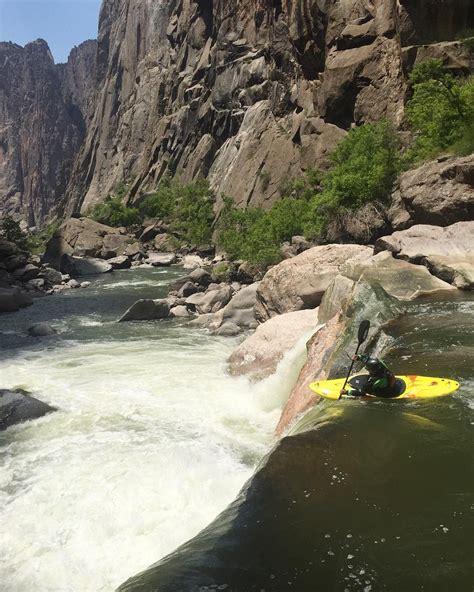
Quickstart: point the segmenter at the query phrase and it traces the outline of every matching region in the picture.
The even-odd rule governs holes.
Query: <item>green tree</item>
[[[1,222],[0,227],[0,236],[4,239],[15,244],[18,247],[23,250],[28,250],[28,240],[27,236],[21,229],[19,222],[15,221],[12,217],[6,215]]]
[[[439,59],[432,59],[418,64],[411,73],[409,79],[413,94],[407,105],[406,114],[408,122],[417,135],[414,145],[407,155],[408,164],[435,157],[441,152],[449,150],[458,145],[458,150],[465,151],[472,147],[470,140],[474,123],[474,84],[472,79],[464,80],[455,78]]]

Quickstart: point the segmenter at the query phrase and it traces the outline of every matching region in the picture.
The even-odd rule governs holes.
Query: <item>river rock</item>
[[[232,293],[230,286],[225,285],[217,290],[213,290],[209,292],[193,294],[186,299],[186,307],[196,310],[200,314],[216,312],[223,308],[231,299]]]
[[[12,390],[14,391],[0,389],[0,430],[4,430],[13,425],[29,420],[36,419],[56,410],[55,408],[31,396],[24,391],[20,390]]]
[[[106,273],[112,271],[112,265],[105,261],[95,258],[87,258],[64,255],[61,261],[61,271],[68,274],[72,277],[76,277]]]
[[[231,373],[235,375],[245,374],[254,379],[262,379],[274,373],[285,353],[292,349],[299,340],[306,335],[308,339],[316,330],[318,325],[318,314],[317,310],[305,310],[287,313],[272,318],[257,327],[256,331],[234,350],[229,359],[229,368]]]
[[[75,279],[71,279],[67,282],[67,286],[72,289],[77,289],[81,287],[81,283]]]
[[[178,289],[177,296],[180,298],[186,298],[200,291],[198,287],[191,281],[187,281],[184,285],[183,284],[179,290]]]
[[[341,273],[353,281],[358,281],[361,277],[370,282],[376,282],[384,289],[386,293],[397,299],[410,301],[431,294],[442,291],[451,291],[455,289],[452,285],[439,279],[431,274],[425,267],[394,258],[390,252],[382,252],[367,260],[359,262],[349,262],[341,268]]]
[[[219,328],[214,331],[213,334],[219,336],[230,337],[238,335],[241,331],[241,327],[231,322],[227,322],[222,324]]]
[[[43,322],[41,323],[37,323],[29,327],[28,330],[29,335],[36,337],[43,337],[52,336],[57,334],[57,330],[48,323]]]
[[[119,320],[119,322],[130,321],[153,320],[161,319],[169,317],[170,311],[170,307],[169,302],[165,299],[159,299],[155,300],[149,299],[141,299],[134,303]]]
[[[264,321],[281,313],[317,307],[325,291],[332,280],[339,272],[342,265],[351,258],[357,261],[369,258],[373,253],[373,248],[357,245],[344,245],[334,244],[332,245],[318,246],[308,250],[293,258],[282,262],[269,270],[264,277],[257,291],[257,300],[255,309],[257,320]]]
[[[18,280],[25,281],[31,280],[37,278],[40,273],[40,269],[35,265],[28,263],[27,265],[21,268],[17,269],[13,272],[13,277]]]
[[[13,287],[14,288],[0,288],[0,312],[11,312],[19,310],[19,309],[33,304],[33,300],[29,295],[22,291],[17,288]]]
[[[191,270],[204,266],[204,262],[202,258],[200,256],[196,255],[186,255],[183,259],[182,264],[184,269],[193,269]]]
[[[171,308],[170,313],[171,316],[181,318],[185,318],[190,316],[190,314],[186,306],[180,305],[178,305]]]
[[[399,188],[392,196],[392,205],[388,213],[389,218],[394,229],[399,231],[415,224],[425,224],[443,226],[447,226],[460,221],[469,221],[474,219],[474,155],[464,157],[452,158],[443,157],[425,164],[416,169],[405,172],[400,177]]]
[[[220,326],[227,323],[231,323],[243,329],[252,329],[257,327],[257,321],[255,317],[255,306],[257,298],[257,291],[260,284],[257,282],[249,286],[243,288],[233,296],[229,303],[220,311],[216,315],[214,322]]]
[[[170,234],[166,233],[159,233],[155,238],[153,244],[155,249],[164,252],[173,252],[176,248],[176,240]]]
[[[379,239],[376,243],[376,251],[386,250],[392,253],[398,258],[417,264],[425,265],[433,275],[461,289],[472,289],[474,285],[474,221],[456,223],[447,227],[424,225],[416,225],[404,231],[398,231],[389,236]]]
[[[109,265],[111,265],[113,269],[129,269],[131,266],[131,261],[128,256],[123,255],[116,257],[112,258],[107,261]]]
[[[151,264],[154,267],[160,267],[169,266],[176,262],[177,259],[175,253],[157,253],[153,252],[149,253],[145,263]]]
[[[195,283],[199,284],[201,286],[205,287],[209,286],[212,280],[211,274],[205,270],[201,268],[195,268],[189,275],[190,280]]]
[[[56,270],[52,268],[43,268],[40,273],[40,277],[44,279],[46,284],[50,286],[59,285],[63,280],[63,274]]]
[[[36,290],[41,291],[45,286],[45,280],[42,278],[35,278],[37,279],[28,280],[30,281],[26,282],[25,287],[30,290]]]

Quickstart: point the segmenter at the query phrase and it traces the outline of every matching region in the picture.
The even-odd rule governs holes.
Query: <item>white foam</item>
[[[254,386],[246,379],[228,377],[225,361],[236,341],[206,337],[182,328],[158,341],[68,344],[57,349],[30,353],[0,363],[3,387],[21,384],[61,411],[36,421],[9,429],[0,439],[4,446],[0,464],[0,499],[2,531],[0,546],[0,579],[6,592],[47,592],[108,591],[192,537],[231,502],[273,440],[273,432],[280,414],[282,401],[287,396],[304,351],[295,351],[282,362],[276,375]]]

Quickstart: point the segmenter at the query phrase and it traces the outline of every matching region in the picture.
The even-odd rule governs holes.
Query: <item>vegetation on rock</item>
[[[28,250],[28,237],[22,230],[19,223],[9,216],[5,216],[0,223],[0,237],[14,244],[19,248],[23,250]]]
[[[409,164],[433,158],[445,151],[452,151],[458,154],[465,155],[474,151],[474,78],[462,79],[455,78],[443,64],[442,60],[432,59],[416,65],[410,75],[409,80],[413,94],[407,105],[406,113],[408,122],[417,135],[414,145],[408,152],[406,160]]]
[[[209,186],[208,181],[200,179],[184,185],[175,179],[165,178],[160,183],[156,191],[146,197],[140,208],[142,215],[160,219],[168,224],[174,233],[184,240],[195,246],[200,246],[211,242],[212,236],[212,226],[214,218],[214,211],[215,197]]]

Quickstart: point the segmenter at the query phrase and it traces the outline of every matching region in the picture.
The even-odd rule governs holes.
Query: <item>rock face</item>
[[[0,389],[0,430],[4,430],[13,425],[29,420],[36,419],[56,410],[55,408],[48,405],[35,398],[31,397],[25,392],[21,390],[12,391],[8,390]]]
[[[0,45],[0,79],[5,82],[0,112],[0,196],[2,210],[23,216],[31,224],[40,224],[55,213],[83,212],[102,199],[121,181],[130,184],[129,200],[135,201],[167,174],[178,175],[186,181],[199,176],[209,177],[216,192],[231,195],[240,205],[269,205],[277,199],[284,180],[311,167],[325,168],[331,151],[352,124],[371,121],[385,117],[397,124],[401,120],[406,89],[406,67],[427,55],[439,55],[455,69],[465,72],[472,66],[468,54],[453,41],[461,31],[474,27],[474,0],[423,1],[365,0],[322,2],[318,0],[171,0],[162,3],[145,0],[104,0],[100,16],[98,42],[86,42],[71,52],[68,64],[55,66],[45,42],[39,40],[23,48],[6,42]]]
[[[341,245],[335,244],[312,248],[291,259],[282,262],[268,271],[260,284],[257,295],[256,316],[261,321],[267,320],[275,315],[318,306],[325,291],[334,277],[338,274],[341,266],[349,260],[361,261],[370,257],[373,252],[372,248],[356,245]]]
[[[407,172],[401,176],[399,188],[393,196],[393,204],[389,213],[389,217],[394,229],[399,230],[407,228],[415,224],[431,224],[441,226],[447,226],[459,221],[466,221],[474,219],[474,155],[461,158],[443,158],[429,162],[418,168]]]
[[[22,47],[12,43],[0,43],[0,213],[21,217],[31,226],[41,225],[53,216],[65,192],[74,160],[86,133],[86,122],[93,108],[95,41],[87,42],[74,50],[67,65],[55,65],[47,43],[41,39]]]
[[[330,151],[351,125],[385,117],[399,124],[405,96],[406,49],[420,43],[452,42],[460,31],[474,25],[472,0],[444,2],[442,10],[435,3],[388,0],[342,2],[250,0],[234,0],[149,2],[145,0],[105,0],[101,13],[97,57],[98,92],[96,109],[74,170],[65,207],[67,211],[84,210],[101,199],[120,181],[132,179],[129,197],[132,201],[154,186],[164,174],[177,174],[185,180],[208,175],[217,192],[231,195],[239,204],[269,205],[279,197],[279,188],[285,178],[313,166],[324,168]]]
[[[425,265],[433,275],[461,289],[472,289],[474,285],[474,222],[460,222],[444,228],[439,226],[419,225],[414,226],[407,230],[396,232],[389,236],[379,239],[376,244],[376,251],[386,250],[393,253],[395,257],[417,264]]]
[[[314,333],[318,323],[317,310],[305,310],[280,315],[272,318],[259,326],[254,333],[243,342],[231,355],[229,359],[229,369],[231,373],[236,375],[245,374],[254,379],[262,379],[274,373],[279,362],[287,351],[291,350],[304,335],[310,336],[310,332]]]

